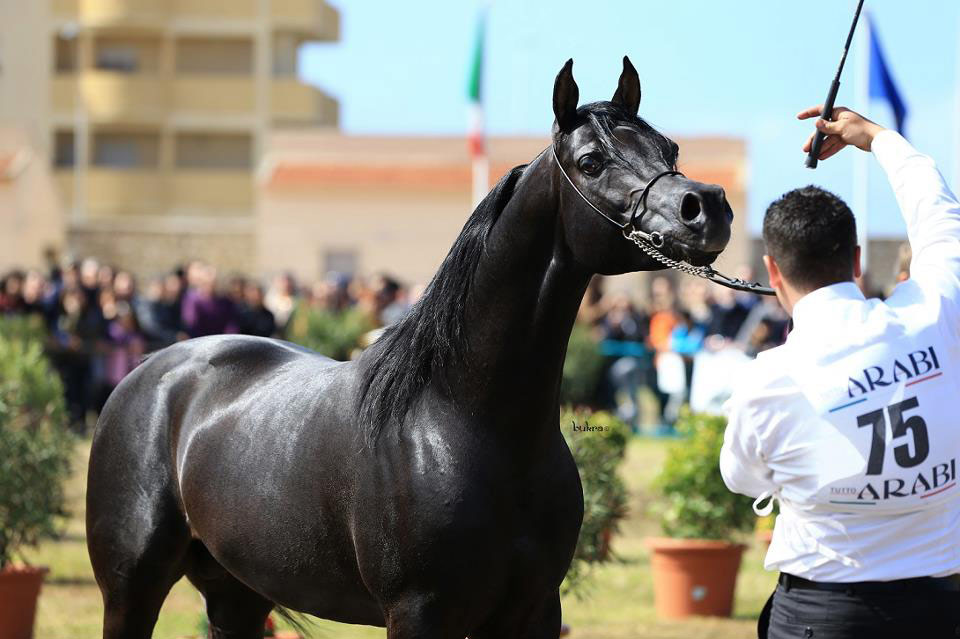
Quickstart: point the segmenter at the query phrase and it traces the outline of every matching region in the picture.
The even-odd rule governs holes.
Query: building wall
[[[51,176],[47,159],[41,151],[30,144],[28,134],[24,131],[0,129],[0,273],[13,268],[41,268],[47,265],[44,259],[44,253],[58,254],[65,247],[66,219]]]
[[[350,137],[328,132],[294,131],[271,135],[269,150],[260,171],[259,202],[256,220],[257,268],[264,275],[290,269],[302,279],[320,277],[330,265],[344,265],[366,274],[385,270],[408,283],[427,282],[437,268],[470,214],[470,166],[463,138]],[[693,179],[722,184],[736,214],[732,240],[719,265],[728,270],[749,262],[750,242],[745,230],[746,183],[745,146],[741,140],[703,138],[680,141],[683,172]],[[490,139],[492,179],[496,179],[512,166],[528,162],[548,146],[548,140],[539,136]],[[645,276],[633,274],[612,279],[608,286],[638,292],[645,288]]]
[[[236,253],[247,251],[252,241],[254,167],[270,129],[287,126],[337,126],[337,100],[296,79],[296,51],[304,41],[339,38],[339,13],[322,0],[0,0],[0,124],[26,131],[32,144],[54,166],[54,181],[67,211],[68,251],[79,256],[95,245],[105,260],[122,264],[127,248],[117,249],[112,230],[135,225],[176,235],[209,237],[202,229],[211,220],[230,225]],[[197,255],[191,239],[166,242],[169,263]],[[148,236],[124,231],[127,241],[146,242]]]
[[[76,255],[108,256],[111,262],[130,270],[143,280],[169,272],[171,268],[194,258],[201,259],[216,265],[225,276],[231,273],[250,273],[252,269],[253,237],[249,228],[217,228],[207,225],[184,232],[180,229],[166,230],[161,228],[145,229],[129,226],[112,225],[108,228],[90,225],[72,229],[71,246]]]

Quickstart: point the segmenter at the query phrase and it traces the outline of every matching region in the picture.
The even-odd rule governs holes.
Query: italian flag
[[[482,98],[481,92],[483,71],[484,47],[487,8],[483,6],[479,16],[468,81],[469,117],[468,144],[473,166],[473,203],[475,207],[486,194],[489,187],[489,167],[486,150]]]

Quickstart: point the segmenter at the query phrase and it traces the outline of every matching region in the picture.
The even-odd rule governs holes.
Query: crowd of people
[[[47,329],[46,349],[64,384],[67,406],[73,429],[84,432],[90,412],[97,412],[118,382],[140,362],[145,354],[181,340],[220,333],[236,333],[286,339],[291,318],[298,307],[336,311],[351,307],[367,315],[372,327],[388,325],[403,316],[420,289],[408,289],[389,276],[362,278],[331,274],[307,287],[300,287],[289,273],[275,277],[267,288],[259,281],[238,275],[221,278],[213,265],[194,260],[140,286],[132,273],[88,258],[50,269],[47,274],[38,270],[15,270],[0,276],[0,315],[32,316]]]
[[[267,284],[235,274],[222,278],[213,265],[195,260],[140,285],[132,273],[88,258],[43,271],[15,270],[0,276],[0,314],[36,316],[48,330],[48,352],[63,380],[73,427],[83,431],[89,414],[97,411],[120,380],[139,363],[145,354],[184,339],[220,333],[236,333],[296,340],[291,320],[298,309],[341,311],[348,308],[364,313],[373,329],[398,322],[422,293],[423,285],[406,286],[387,274],[365,278],[332,273],[304,286],[289,274],[278,275]],[[578,320],[590,326],[606,362],[593,405],[614,410],[635,427],[641,420],[640,396],[653,397],[657,405],[651,411],[662,424],[670,425],[691,392],[694,360],[699,353],[735,348],[750,356],[783,342],[789,320],[775,299],[731,291],[693,278],[672,279],[661,274],[652,278],[646,304],[638,304],[630,294],[604,290],[604,278],[594,278],[582,303]],[[752,280],[752,274],[742,269],[738,275]]]
[[[649,388],[656,402],[655,412],[660,425],[669,426],[676,419],[680,406],[690,399],[695,357],[702,351],[716,352],[726,349],[738,349],[750,358],[785,341],[789,319],[775,298],[734,291],[692,278],[680,278],[678,288],[666,275],[657,275],[651,280],[649,304],[638,307],[626,293],[603,294],[596,279],[590,287],[581,306],[579,320],[592,326],[606,358],[606,369],[599,393],[598,403],[617,412],[627,422],[638,427],[641,416],[640,388]],[[752,274],[744,266],[737,275],[752,282]]]

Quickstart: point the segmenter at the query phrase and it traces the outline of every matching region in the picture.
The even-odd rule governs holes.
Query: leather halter
[[[684,175],[677,170],[666,170],[654,176],[645,186],[633,207],[629,220],[621,224],[597,206],[577,187],[562,165],[554,144],[551,148],[555,162],[567,182],[587,205],[608,222],[620,230],[625,239],[633,242],[650,257],[666,266],[713,282],[732,289],[742,291],[771,296],[776,294],[772,288],[763,286],[757,282],[748,282],[742,279],[727,276],[715,270],[710,266],[694,266],[686,262],[669,258],[659,251],[665,244],[665,237],[659,232],[646,233],[638,228],[637,223],[647,211],[646,199],[651,188],[660,178],[670,175]]]
[[[589,206],[605,220],[620,230],[626,237],[635,232],[640,232],[645,239],[658,248],[662,247],[664,243],[662,234],[656,232],[649,234],[642,232],[637,225],[638,220],[648,211],[646,202],[648,194],[653,185],[661,178],[666,176],[677,175],[684,176],[681,172],[674,170],[666,170],[654,176],[645,186],[641,192],[639,197],[634,205],[633,210],[628,221],[624,223],[619,223],[612,217],[591,202],[572,180],[563,167],[556,151],[556,147],[552,146],[553,156],[558,167],[569,184],[584,201]]]

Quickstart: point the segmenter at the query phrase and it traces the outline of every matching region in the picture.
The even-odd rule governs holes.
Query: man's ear
[[[579,98],[579,90],[572,73],[573,60],[569,59],[558,74],[555,81],[553,96],[553,108],[557,124],[561,132],[568,132],[572,130],[576,117],[576,111]]]
[[[768,274],[769,281],[771,288],[777,289],[781,287],[783,283],[781,273],[775,260],[769,255],[766,254],[762,256],[763,262]]]
[[[622,107],[631,114],[637,114],[641,99],[641,88],[638,73],[627,56],[623,57],[623,69],[619,79],[618,86],[611,100],[611,102]]]
[[[858,244],[855,248],[854,265],[854,272],[853,270],[854,278],[858,279],[862,277],[861,248]]]

